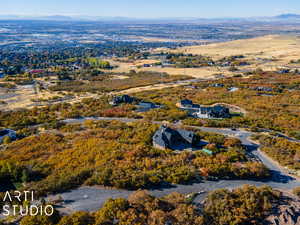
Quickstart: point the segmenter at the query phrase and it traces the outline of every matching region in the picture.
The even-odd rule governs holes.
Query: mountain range
[[[231,17],[219,18],[184,18],[180,17],[172,18],[147,18],[115,17],[93,16],[68,16],[62,15],[40,16],[32,16],[10,15],[0,15],[0,20],[34,20],[55,21],[101,21],[106,22],[104,21],[119,22],[138,22],[136,21],[143,22],[152,22],[156,21],[167,22],[218,22],[249,21],[265,21],[269,22],[276,21],[295,21],[295,20],[300,22],[300,14],[282,14],[277,16],[271,17],[259,17],[237,18]]]

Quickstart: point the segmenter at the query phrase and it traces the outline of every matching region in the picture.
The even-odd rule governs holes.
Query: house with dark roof
[[[253,90],[267,92],[272,92],[273,90],[274,89],[270,87],[258,86],[259,87],[254,87]]]
[[[239,90],[239,88],[237,87],[231,87],[227,89],[229,92],[234,92]]]
[[[164,149],[181,150],[190,149],[194,147],[198,143],[198,139],[194,132],[180,129],[173,129],[169,127],[163,125],[156,131],[152,139],[153,143],[153,146],[159,149]]]
[[[208,119],[223,118],[230,118],[231,115],[230,114],[229,109],[225,107],[220,105],[215,105],[217,106],[207,107],[203,107],[201,106],[198,111],[194,115],[198,118]]]
[[[139,112],[146,112],[152,109],[160,108],[161,106],[151,102],[140,101],[142,102],[140,102],[136,105],[137,109],[136,111]]]
[[[182,100],[178,103],[178,105],[181,109],[182,108],[192,108],[193,104],[194,103],[190,100],[186,99]]]
[[[13,140],[17,138],[17,136],[16,131],[9,129],[4,129],[0,130],[0,143],[2,143],[4,138],[7,137],[8,137]]]
[[[224,84],[220,83],[215,83],[210,85],[212,87],[224,87]]]
[[[155,108],[156,105],[154,103],[150,102],[145,102],[143,101],[138,104],[139,107],[148,108]]]
[[[284,68],[277,71],[279,74],[285,74],[290,73],[290,69],[286,69]]]
[[[113,97],[113,99],[108,103],[114,106],[125,103],[126,104],[130,104],[138,100],[128,95],[120,95],[122,96],[117,96]]]
[[[223,106],[219,105],[205,107],[198,104],[194,104],[191,100],[185,99],[186,100],[182,100],[176,105],[180,108],[188,111],[191,116],[194,116],[198,118],[210,119],[219,118],[229,118],[231,117],[229,109]]]
[[[201,107],[199,106],[201,105],[194,104],[193,101],[187,99],[183,99],[185,100],[182,100],[177,104],[179,108],[186,109],[193,109]]]

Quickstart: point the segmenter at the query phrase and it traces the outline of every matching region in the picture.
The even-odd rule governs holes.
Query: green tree
[[[12,140],[11,139],[9,136],[5,136],[5,138],[4,136],[2,140],[3,144],[7,144],[11,143]]]
[[[20,225],[53,225],[55,224],[51,221],[50,217],[46,216],[27,216],[25,217],[21,220]]]
[[[118,213],[125,211],[129,208],[129,204],[127,200],[123,199],[119,198],[121,199],[112,199],[108,200],[102,208],[97,212],[95,216],[96,218],[96,225],[99,225],[107,223],[113,223],[116,218],[118,217]]]

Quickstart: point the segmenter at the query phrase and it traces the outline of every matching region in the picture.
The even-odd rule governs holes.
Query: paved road
[[[151,194],[158,197],[175,192],[186,194],[194,192],[205,191],[207,192],[221,188],[226,188],[231,189],[247,184],[259,186],[268,185],[274,188],[290,190],[296,187],[300,186],[300,181],[290,176],[275,163],[258,150],[259,146],[248,139],[253,133],[246,131],[214,128],[200,127],[193,127],[204,131],[217,133],[230,136],[234,136],[242,141],[242,144],[246,146],[249,152],[255,156],[269,168],[272,174],[270,178],[266,180],[252,181],[254,180],[230,180],[208,181],[200,183],[196,183],[189,185],[176,185],[169,187],[162,187],[159,189],[148,190]],[[69,212],[82,210],[87,211],[95,211],[101,207],[105,201],[111,198],[126,198],[133,192],[126,190],[114,190],[97,187],[81,187],[61,194],[65,202],[64,206]],[[111,118],[99,117],[97,118],[72,119],[64,120],[67,123],[75,123],[82,122],[89,119],[104,120],[117,120],[125,122],[141,121],[137,119],[121,118]],[[196,198],[195,202],[201,202],[207,194],[205,193]],[[154,122],[159,124],[160,122]]]

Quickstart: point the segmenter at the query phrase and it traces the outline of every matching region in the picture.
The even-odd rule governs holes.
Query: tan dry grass
[[[289,36],[270,35],[266,36],[250,39],[239,40],[221,43],[210,44],[205,46],[192,46],[180,48],[172,52],[182,52],[186,53],[195,54],[207,55],[217,59],[228,56],[235,55],[245,55],[249,59],[255,62],[252,66],[247,68],[253,68],[259,66],[264,69],[275,69],[275,67],[279,67],[284,66],[292,60],[296,60],[300,59],[300,38],[295,36]],[[277,59],[277,61],[270,62],[266,63],[261,63],[257,61],[257,58],[273,59]]]
[[[17,88],[10,91],[15,94],[14,96],[3,99],[2,100],[8,103],[4,105],[0,105],[0,110],[13,110],[21,108],[33,107],[36,105],[30,100],[33,99],[43,98],[45,99],[50,98],[58,95],[55,93],[51,93],[47,91],[39,92],[40,93],[35,93],[34,89],[29,87],[30,86],[17,86]]]
[[[179,48],[175,50],[163,49],[166,51],[176,53],[189,53],[210,56],[215,59],[219,59],[228,56],[239,55],[243,55],[251,62],[251,66],[244,66],[239,68],[243,70],[256,70],[258,67],[265,70],[276,70],[281,67],[288,66],[300,66],[300,65],[288,65],[291,60],[296,60],[300,59],[300,38],[295,36],[289,36],[270,35],[256,38],[239,40],[221,43],[217,43],[206,45],[199,45]],[[207,67],[203,68],[163,68],[159,67],[141,68],[136,67],[145,63],[153,63],[153,60],[137,61],[131,63],[127,63],[112,61],[112,64],[119,66],[113,72],[127,72],[133,69],[137,71],[148,71],[165,72],[171,75],[187,75],[199,78],[212,78],[216,74],[221,73],[226,76],[232,76],[234,73],[228,71],[228,68]],[[265,61],[261,59],[267,59]]]
[[[181,52],[185,52],[195,54],[202,54],[219,57],[224,57],[226,56],[243,54],[250,55],[258,55],[273,56],[277,57],[287,52],[289,53],[300,52],[295,50],[295,46],[300,45],[300,39],[296,37],[292,36],[269,35],[265,36],[256,38],[239,40],[221,43],[216,43],[207,45],[197,46],[192,46],[180,48],[173,51]]]
[[[213,78],[215,74],[217,74],[221,73],[225,75],[231,75],[233,74],[226,69],[224,68],[209,67],[197,68],[173,68],[167,67],[163,68],[159,67],[146,67],[138,68],[138,65],[141,65],[141,62],[139,61],[132,63],[119,62],[115,61],[110,61],[112,65],[117,66],[117,68],[113,69],[112,72],[121,73],[125,73],[131,71],[129,70],[134,70],[138,72],[141,71],[146,71],[163,72],[167,73],[171,75],[184,75],[191,76],[197,78],[202,78],[206,79],[209,78]],[[148,62],[149,63],[150,59]]]

